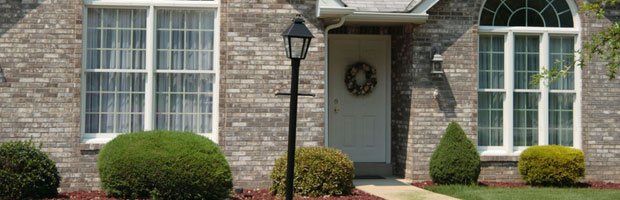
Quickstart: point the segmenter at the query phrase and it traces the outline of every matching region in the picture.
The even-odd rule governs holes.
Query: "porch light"
[[[303,19],[298,15],[293,21],[293,23],[282,34],[284,40],[285,50],[288,58],[292,60],[291,88],[290,93],[285,95],[290,95],[289,124],[288,142],[287,163],[286,190],[286,200],[292,200],[294,193],[294,162],[296,135],[297,108],[299,92],[298,90],[300,61],[306,58],[311,40],[313,36],[309,29],[305,25]]]
[[[311,39],[314,37],[308,28],[304,24],[305,21],[299,16],[293,20],[293,22],[282,34],[284,40],[285,50],[288,58],[293,59],[305,59],[307,54]]]
[[[431,55],[432,55],[431,64],[431,74],[440,76],[444,73],[443,70],[443,57],[439,52],[437,48],[433,48]]]

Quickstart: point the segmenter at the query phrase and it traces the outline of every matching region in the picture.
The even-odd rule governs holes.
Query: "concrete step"
[[[392,176],[392,166],[391,164],[381,163],[354,163],[356,177],[368,179],[368,178],[373,179],[371,178],[375,177],[379,178],[376,176],[385,177]]]

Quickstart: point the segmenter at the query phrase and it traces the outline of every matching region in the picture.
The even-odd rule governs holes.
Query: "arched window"
[[[575,2],[571,0],[487,0],[481,11],[480,20],[478,87],[478,145],[482,155],[516,155],[529,146],[554,144],[581,148],[580,117],[580,98],[581,94],[580,69],[575,67],[576,53],[580,48],[578,22]],[[559,69],[568,69],[567,75],[552,83],[544,81],[537,85],[532,83],[532,76],[554,68]]]
[[[480,25],[487,26],[515,26],[538,27],[573,27],[573,18],[571,10],[566,0],[487,0],[483,8],[480,19]]]

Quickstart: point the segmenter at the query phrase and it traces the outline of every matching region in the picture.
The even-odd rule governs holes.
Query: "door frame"
[[[324,128],[324,143],[326,147],[330,147],[329,142],[329,119],[330,113],[329,80],[329,58],[333,55],[329,50],[329,43],[330,39],[339,40],[337,39],[354,38],[358,38],[362,39],[366,38],[379,39],[386,41],[388,46],[386,53],[386,77],[387,81],[386,96],[385,96],[387,105],[386,106],[387,110],[386,117],[386,132],[385,147],[386,165],[391,163],[391,115],[392,114],[391,110],[392,106],[391,97],[392,82],[391,75],[391,61],[392,63],[391,54],[391,35],[383,35],[361,34],[326,34],[325,40],[326,44],[325,52],[326,51],[325,73],[324,80],[325,87],[324,94],[325,98],[324,99],[325,103],[324,110],[325,113],[324,118],[325,127]]]

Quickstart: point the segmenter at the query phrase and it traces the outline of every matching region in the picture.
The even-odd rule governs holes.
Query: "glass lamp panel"
[[[302,53],[302,59],[305,59],[308,53],[309,48],[311,40],[311,38],[305,38],[304,41],[304,51]]]
[[[303,38],[299,38],[291,37],[290,40],[290,50],[291,54],[290,57],[300,59],[304,57],[304,52],[305,48],[304,44],[304,40]]]
[[[291,52],[290,40],[289,40],[290,38],[286,36],[283,36],[284,45],[286,54],[288,58],[292,58],[291,55],[292,55]]]

